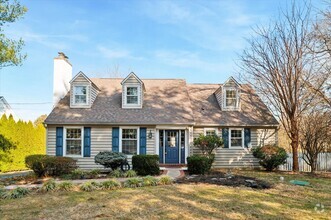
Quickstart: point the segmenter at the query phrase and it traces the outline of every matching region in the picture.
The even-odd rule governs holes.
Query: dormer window
[[[226,89],[225,92],[226,93],[225,96],[225,107],[227,107],[236,108],[237,106],[238,100],[237,91],[232,89]]]
[[[74,86],[74,103],[78,105],[83,104],[83,105],[87,104],[87,86]]]
[[[126,87],[126,104],[138,104],[138,87]]]
[[[132,71],[121,83],[122,85],[122,108],[129,108],[133,109],[138,108],[142,108],[143,104],[144,93],[145,89],[143,81],[138,78]]]

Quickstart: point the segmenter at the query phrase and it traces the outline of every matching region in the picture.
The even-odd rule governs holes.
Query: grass
[[[112,191],[103,190],[91,192],[56,192],[49,194],[31,194],[21,199],[0,201],[0,213],[3,219],[79,219],[83,218],[92,219],[97,218],[110,219],[213,219],[327,219],[331,214],[331,204],[330,197],[331,191],[330,178],[313,177],[304,175],[293,175],[281,173],[271,173],[252,171],[232,171],[241,175],[260,178],[274,183],[274,188],[266,190],[256,190],[245,187],[231,187],[202,184],[193,185],[183,184],[153,187],[142,187],[130,189],[120,189]],[[287,183],[292,179],[305,180],[311,183],[310,187],[295,186]],[[324,212],[318,212],[314,210],[317,203],[322,203],[325,208]],[[284,183],[279,180],[280,176],[285,178]]]

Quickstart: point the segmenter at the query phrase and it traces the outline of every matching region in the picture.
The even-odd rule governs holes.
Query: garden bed
[[[190,175],[186,174],[186,176],[182,178],[177,180],[176,183],[182,184],[193,183],[197,184],[198,183],[204,183],[217,185],[221,185],[234,187],[245,186],[257,189],[267,189],[272,188],[272,184],[266,181],[251,177],[239,175],[218,171],[213,171],[208,174],[204,175]]]

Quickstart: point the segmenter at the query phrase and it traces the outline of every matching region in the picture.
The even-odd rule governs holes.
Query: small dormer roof
[[[231,75],[225,82],[223,85],[224,86],[231,85],[233,83],[238,87],[242,86],[237,82],[239,81],[236,81]]]
[[[127,77],[122,80],[121,85],[123,85],[130,77],[134,77],[142,86],[142,87],[145,92],[145,88],[144,83],[134,72],[131,72]]]
[[[90,77],[88,77],[81,71],[75,75],[69,83],[70,83],[70,84],[74,81],[80,76],[84,77],[87,81],[93,85],[98,91],[102,91],[88,78]]]

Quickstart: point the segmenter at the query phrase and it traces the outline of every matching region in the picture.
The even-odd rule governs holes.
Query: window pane
[[[240,138],[241,139],[236,139],[232,138],[231,140],[231,144],[232,148],[233,146],[237,147],[241,147],[242,145],[242,139]]]
[[[122,153],[127,154],[136,154],[137,152],[137,140],[122,140]]]
[[[137,129],[122,129],[122,139],[137,139]]]
[[[127,96],[127,104],[138,104],[138,96]]]
[[[78,104],[83,104],[87,103],[86,100],[86,95],[75,95],[75,103]]]
[[[231,106],[235,107],[236,105],[236,99],[231,98],[227,98],[226,101],[226,106]]]
[[[78,139],[76,138],[80,139],[81,137],[81,129],[69,129],[65,130],[67,131],[67,139]]]
[[[136,87],[127,87],[127,95],[130,95],[137,96],[138,92],[138,88]]]
[[[236,91],[234,90],[226,90],[226,98],[236,98]]]
[[[75,95],[86,95],[86,86],[75,86],[74,92],[75,90]]]
[[[209,136],[216,135],[216,134],[215,130],[207,130],[206,132],[206,136]]]
[[[231,130],[231,146],[238,147],[242,147],[243,140],[242,137],[242,130]]]
[[[81,155],[81,140],[67,140],[66,143],[66,155]]]

